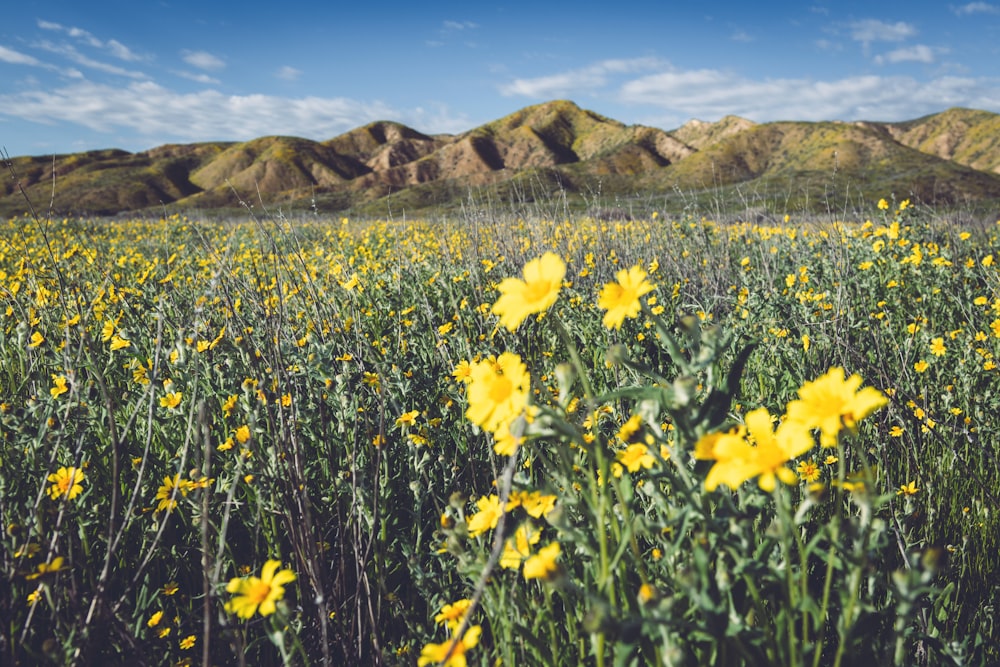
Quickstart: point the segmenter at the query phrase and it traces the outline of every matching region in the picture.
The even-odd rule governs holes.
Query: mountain
[[[856,190],[877,197],[892,193],[922,201],[948,205],[969,197],[977,199],[996,198],[999,194],[997,176],[901,143],[893,137],[891,129],[877,124],[829,122],[812,123],[796,122],[774,122],[749,126],[706,144],[696,153],[665,171],[660,180],[696,190],[729,185],[760,182],[787,184],[810,182],[825,189],[837,181],[843,184],[851,183]]]
[[[377,121],[322,142],[274,135],[249,141],[167,145],[135,154],[113,149],[50,157],[12,158],[11,165],[36,208],[62,215],[158,214],[161,210],[235,209],[243,200],[333,212],[349,210],[379,214],[391,207],[408,210],[457,206],[473,192],[481,191],[500,202],[561,198],[591,204],[597,193],[613,202],[638,197],[668,198],[674,193],[732,194],[739,200],[749,191],[764,193],[783,206],[809,208],[836,190],[877,197],[893,193],[943,205],[968,200],[1000,200],[1000,115],[960,108],[902,123],[778,122],[760,124],[732,115],[712,123],[694,120],[670,132],[649,126],[627,125],[560,100],[525,108],[460,134],[427,135],[396,122]],[[0,191],[0,216],[21,215],[27,207],[13,179],[6,179]]]
[[[700,149],[754,126],[753,121],[732,115],[728,115],[714,123],[693,119],[671,133],[675,137],[694,149]]]
[[[986,111],[958,108],[953,108],[943,112],[903,123],[883,124],[887,131],[900,143],[923,152],[979,170],[1000,174],[1000,115]]]

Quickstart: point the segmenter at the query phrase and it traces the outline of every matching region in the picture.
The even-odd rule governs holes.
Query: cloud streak
[[[926,81],[904,76],[889,77],[870,75],[852,76],[828,81],[788,78],[756,80],[717,70],[668,71],[639,78],[623,84],[618,98],[635,105],[652,105],[682,117],[719,118],[728,114],[737,114],[759,122],[787,119],[802,120],[903,120],[951,106],[970,106],[978,108],[996,108],[1000,103],[1000,80],[945,76]]]
[[[182,60],[188,64],[199,69],[208,70],[220,70],[226,68],[226,63],[219,57],[204,51],[182,51]]]
[[[149,78],[141,71],[130,70],[108,63],[96,60],[82,53],[70,44],[56,44],[45,40],[36,44],[37,48],[64,57],[82,67],[129,78],[138,79]]]
[[[4,62],[10,64],[34,67],[57,72],[68,78],[77,79],[83,78],[83,74],[80,71],[73,68],[61,68],[53,64],[42,61],[35,57],[4,46],[0,45],[0,62]]]
[[[917,35],[918,31],[913,25],[901,21],[894,23],[889,23],[874,19],[865,19],[852,22],[849,26],[850,35],[852,39],[860,43],[867,49],[873,42],[900,42]]]
[[[40,29],[63,33],[90,47],[105,50],[118,59],[129,62],[144,60],[141,56],[137,55],[122,43],[114,39],[102,41],[86,30],[76,27],[67,27],[57,23],[43,20],[39,20],[37,24]]]
[[[961,6],[951,8],[957,16],[966,16],[976,14],[1000,14],[1000,7],[984,2],[972,2]]]
[[[737,114],[758,122],[782,120],[903,120],[955,106],[995,109],[1000,105],[1000,77],[939,76],[930,80],[913,77],[864,74],[827,79],[799,78],[753,78],[731,71],[710,68],[685,70],[655,58],[603,60],[586,67],[530,78],[519,78],[497,86],[503,95],[539,99],[584,96],[638,108],[654,108],[659,124],[681,123],[691,118],[716,119],[729,114]],[[898,48],[876,58],[879,64],[916,63],[932,64],[948,49],[919,44]],[[900,27],[894,34],[900,39],[911,30]],[[858,39],[869,39],[871,35],[861,32]]]
[[[505,96],[522,96],[532,98],[543,98],[566,97],[584,93],[593,92],[605,87],[609,82],[612,75],[624,74],[656,69],[666,65],[658,58],[646,57],[629,59],[610,59],[601,61],[585,67],[551,75],[529,78],[519,78],[499,86],[499,92]]]
[[[936,54],[940,52],[943,53],[947,51],[946,49],[935,49],[926,45],[921,44],[894,50],[882,55],[876,56],[874,60],[878,64],[893,64],[905,62],[917,62],[926,64],[930,64],[936,61]]]
[[[366,102],[340,97],[332,98],[314,97],[288,98],[266,95],[227,95],[215,90],[179,93],[149,81],[135,82],[123,88],[84,81],[62,88],[0,95],[0,114],[40,123],[72,123],[103,133],[130,130],[144,137],[166,137],[172,140],[194,141],[242,139],[278,134],[327,139],[375,120],[391,118],[406,122],[414,120],[433,121],[437,126],[426,131],[448,131],[454,129],[455,119],[449,118],[445,109],[430,114],[419,108],[403,115],[382,102]]]

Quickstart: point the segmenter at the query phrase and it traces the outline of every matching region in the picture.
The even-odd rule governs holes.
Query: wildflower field
[[[7,665],[940,665],[981,665],[1000,658],[996,603],[1000,598],[1000,370],[999,223],[958,225],[904,202],[872,202],[869,220],[821,223],[786,218],[783,224],[722,223],[650,210],[640,221],[528,220],[489,215],[423,222],[258,218],[239,223],[170,218],[132,221],[15,219],[4,223],[0,241],[0,663]]]

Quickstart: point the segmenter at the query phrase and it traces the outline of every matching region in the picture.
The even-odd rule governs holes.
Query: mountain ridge
[[[387,197],[413,207],[454,205],[469,188],[511,188],[528,178],[545,193],[579,194],[598,191],[616,199],[688,189],[697,192],[714,188],[787,187],[792,194],[812,188],[823,179],[855,183],[855,190],[903,192],[923,200],[948,204],[966,200],[1000,200],[1000,114],[960,107],[900,123],[779,121],[760,123],[730,115],[714,122],[692,120],[671,131],[643,125],[627,125],[562,99],[526,107],[462,133],[430,135],[392,120],[376,121],[323,141],[270,135],[243,142],[207,142],[163,145],[137,153],[108,149],[48,157],[11,157],[11,165],[22,186],[34,202],[53,201],[56,214],[113,215],[169,206],[174,209],[220,209],[238,207],[241,197],[266,197],[269,203],[334,212],[376,206]],[[0,188],[0,216],[22,215],[26,205],[13,178]]]

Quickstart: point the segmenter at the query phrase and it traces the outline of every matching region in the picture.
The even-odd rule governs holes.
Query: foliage
[[[10,220],[0,242],[0,512],[2,516],[0,653],[3,664],[408,664],[446,659],[454,636],[470,664],[983,664],[996,658],[998,462],[996,452],[1000,275],[994,262],[997,229],[936,225],[906,203],[886,202],[862,223],[725,224],[691,216],[628,221],[511,219],[498,215],[428,222],[290,221],[269,216],[238,224],[187,220]],[[843,368],[888,402],[854,417],[843,412],[829,448],[779,448],[790,461],[763,461],[761,413],[781,415],[831,368]],[[556,269],[523,270],[548,251],[566,265],[558,286],[547,282]],[[517,375],[503,402],[480,384]],[[713,492],[704,487],[712,466],[729,461],[730,470]],[[509,315],[502,327],[493,306],[505,293]],[[538,297],[518,308],[517,293]]]

